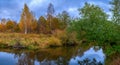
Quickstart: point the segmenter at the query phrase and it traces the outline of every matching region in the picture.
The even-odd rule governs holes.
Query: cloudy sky
[[[51,3],[54,5],[55,12],[56,14],[62,12],[64,10],[66,10],[72,17],[76,17],[79,16],[78,9],[79,8],[83,7],[85,2],[91,3],[92,4],[99,5],[107,14],[111,15],[110,11],[109,13],[109,9],[111,6],[109,4],[110,0],[0,0],[0,19],[4,18],[9,19],[7,18],[17,21],[19,21],[22,10],[25,3],[27,4],[29,8],[34,14],[36,18],[40,18],[38,17],[42,15],[44,16],[46,15],[48,4]]]

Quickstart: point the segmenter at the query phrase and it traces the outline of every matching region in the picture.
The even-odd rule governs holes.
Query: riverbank
[[[48,35],[42,34],[29,34],[15,33],[0,33],[0,48],[19,48],[34,49],[44,48],[53,47],[68,46],[73,46],[78,44],[78,42],[74,36],[71,37],[67,36],[65,32],[63,31],[61,31],[57,32],[59,31],[55,32],[54,34],[46,34]]]

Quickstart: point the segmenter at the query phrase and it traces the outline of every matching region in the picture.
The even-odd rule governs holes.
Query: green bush
[[[120,34],[119,36],[120,31],[118,31],[117,25],[116,25],[113,23],[108,21],[102,22],[93,22],[82,20],[76,20],[78,21],[73,21],[70,25],[70,27],[68,27],[68,31],[71,32],[75,31],[76,33],[77,31],[77,37],[79,40],[86,39],[88,39],[86,40],[90,42],[94,41],[98,43],[99,45],[103,45],[105,43],[109,43],[114,42],[118,43],[119,42],[116,42],[120,40]]]

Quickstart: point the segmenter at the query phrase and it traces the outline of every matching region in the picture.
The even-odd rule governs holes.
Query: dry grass
[[[15,33],[0,33],[0,48],[1,46],[1,45],[14,46],[17,42],[21,42],[19,43],[24,46],[30,48],[28,49],[36,48],[34,49],[39,48],[43,48],[54,47],[58,46],[56,47],[61,46],[62,46],[67,43],[72,43],[70,42],[74,43],[74,41],[76,41],[74,34],[68,36],[66,32],[65,31],[57,30],[52,34],[51,35],[39,34],[29,34]]]
[[[15,45],[18,40],[22,45],[30,48],[35,48],[33,47],[38,48],[44,48],[52,46],[61,46],[61,41],[57,38],[56,38],[53,36],[49,36],[41,34],[29,34],[25,35],[27,34],[15,33],[7,33],[9,34],[5,33],[0,33],[0,46],[2,44],[9,45],[7,46]]]

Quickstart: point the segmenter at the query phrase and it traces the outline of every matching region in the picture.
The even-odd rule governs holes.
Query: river
[[[31,51],[25,50],[11,50],[1,49],[0,52],[0,65],[87,65],[85,64],[92,65],[96,65],[94,64],[100,65],[104,65],[104,64],[106,57],[104,53],[103,54],[103,49],[97,46],[93,46],[95,47],[92,47],[85,49],[78,47],[74,47],[56,48],[43,49]]]

